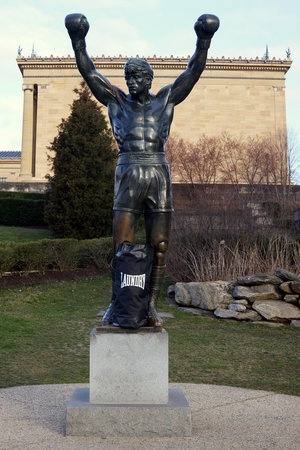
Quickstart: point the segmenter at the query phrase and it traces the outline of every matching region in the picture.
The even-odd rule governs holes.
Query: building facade
[[[18,182],[20,172],[21,162],[21,151],[0,151],[0,183],[13,182]]]
[[[230,59],[209,59],[201,78],[187,99],[176,107],[171,133],[181,137],[185,140],[194,141],[202,134],[213,136],[226,132],[231,134],[248,136],[278,133],[286,130],[285,87],[285,76],[291,65],[290,60]],[[21,57],[16,60],[23,77],[24,104],[23,113],[22,154],[18,181],[31,182],[45,181],[45,175],[51,171],[47,156],[49,152],[48,147],[58,132],[57,128],[62,119],[69,115],[71,105],[75,95],[74,90],[82,80],[74,58],[69,56],[64,58],[27,58]],[[151,90],[155,93],[162,87],[173,82],[185,69],[189,58],[154,58],[146,58],[155,71]],[[103,57],[92,58],[96,68],[114,84],[127,91],[124,76],[124,64],[128,58],[119,57]]]

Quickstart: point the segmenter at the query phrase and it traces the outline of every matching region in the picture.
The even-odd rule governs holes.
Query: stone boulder
[[[248,306],[249,303],[248,300],[244,299],[234,299],[233,302],[233,304],[237,304],[241,305]]]
[[[280,290],[287,294],[292,294],[293,292],[291,288],[291,281],[287,281],[279,285]]]
[[[291,289],[294,293],[299,294],[300,294],[300,282],[296,281],[292,281],[290,284]]]
[[[297,304],[299,297],[300,296],[296,295],[286,294],[284,297],[284,301],[288,303],[292,303]]]
[[[222,281],[216,281],[214,282],[200,282],[180,283],[176,283],[175,288],[175,300],[179,305],[192,306],[207,310],[214,310],[221,305],[227,305],[233,302],[233,297],[227,292],[228,282]]]
[[[217,318],[226,319],[237,319],[238,315],[238,313],[239,312],[226,309],[221,308],[217,308],[214,312],[214,314]]]
[[[240,304],[232,303],[228,305],[228,310],[239,312],[245,312],[247,308],[245,307],[247,306]]]
[[[264,274],[259,273],[257,274],[239,277],[237,280],[237,284],[244,286],[262,285],[269,284],[278,285],[282,283],[282,279],[274,275]]]
[[[278,268],[275,272],[276,276],[277,276],[282,279],[288,281],[296,281],[300,282],[300,276],[297,275],[284,269],[280,268]]]
[[[282,297],[277,287],[272,284],[265,284],[257,286],[239,286],[239,285],[235,287],[233,293],[233,297],[237,299],[246,299],[251,302],[262,300],[280,300]]]
[[[170,297],[174,297],[175,293],[175,285],[173,284],[171,285],[169,285],[167,289],[167,296]]]
[[[256,311],[252,310],[247,310],[246,312],[242,313],[238,313],[238,320],[252,321],[254,322],[262,320],[262,317]]]
[[[227,309],[218,308],[214,311],[214,315],[218,318],[223,319],[233,319],[241,321],[259,321],[261,320],[261,316],[255,311],[251,310],[247,310],[246,312],[240,312],[234,311]]]
[[[299,308],[293,305],[287,303],[283,301],[275,300],[277,301],[271,300],[267,300],[263,301],[255,301],[252,307],[262,316],[266,319],[275,321],[282,319],[292,320],[296,320],[300,319],[300,312]]]

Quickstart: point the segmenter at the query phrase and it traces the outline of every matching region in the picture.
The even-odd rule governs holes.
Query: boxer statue
[[[109,82],[107,78],[97,71],[93,62],[87,53],[85,37],[90,27],[85,16],[81,14],[69,14],[64,21],[71,39],[79,71],[98,101],[108,108],[108,113],[112,128],[119,150],[115,179],[113,228],[114,250],[121,243],[126,242],[133,243],[137,223],[140,215],[144,213],[147,242],[154,248],[154,256],[150,287],[150,297],[148,318],[148,325],[160,327],[163,323],[157,312],[156,305],[165,272],[165,261],[170,235],[172,207],[171,177],[168,163],[166,159],[164,146],[169,134],[175,107],[187,97],[198,80],[205,67],[208,49],[212,38],[219,26],[219,19],[213,15],[206,14],[199,17],[194,27],[197,37],[196,49],[185,70],[172,84],[164,87],[155,95],[150,92],[153,75],[153,70],[146,60],[137,58],[129,59],[125,65],[125,79],[130,94],[127,94]],[[113,304],[113,300],[103,318],[102,324],[109,324]]]

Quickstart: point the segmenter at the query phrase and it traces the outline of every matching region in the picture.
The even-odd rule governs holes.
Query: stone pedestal
[[[168,404],[168,335],[166,331],[158,332],[151,332],[152,329],[141,329],[137,332],[130,332],[113,327],[99,327],[99,331],[93,330],[90,339],[90,403],[129,404]]]
[[[181,389],[173,388],[168,389],[168,335],[166,330],[150,328],[142,328],[137,331],[131,331],[108,326],[92,330],[90,341],[90,388],[77,388],[67,407],[67,422],[66,431],[67,435],[98,435],[102,437],[115,436],[191,436],[191,409]]]
[[[89,401],[89,388],[79,388],[75,390],[72,398],[67,407],[67,421],[66,434],[72,436],[89,436],[96,435],[103,438],[107,437],[128,436],[191,436],[191,409],[184,395],[179,388],[169,388],[169,400],[167,404],[160,405],[150,404],[141,405],[93,404]]]

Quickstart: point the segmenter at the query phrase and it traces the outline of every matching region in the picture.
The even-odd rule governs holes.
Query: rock
[[[280,268],[278,268],[275,272],[276,276],[277,276],[284,280],[291,281],[296,281],[300,282],[300,276],[297,275],[284,269]]]
[[[291,289],[294,293],[299,294],[300,294],[300,282],[296,281],[292,281],[290,284]]]
[[[228,282],[222,281],[217,281],[213,282],[202,282],[180,283],[176,283],[175,288],[175,299],[178,304],[186,306],[192,306],[207,310],[214,310],[221,305],[227,305],[233,302],[233,298],[227,291]]]
[[[286,294],[284,297],[284,301],[288,303],[295,303],[295,305],[298,301],[299,297],[298,295],[294,295]]]
[[[191,297],[189,293],[189,291],[187,287],[187,283],[176,283],[175,286],[175,300],[177,304],[181,305],[190,306],[192,303]]]
[[[229,281],[228,284],[227,289],[228,293],[232,294],[233,291],[236,285],[237,285],[237,281]]]
[[[267,300],[265,301],[255,301],[252,307],[255,310],[266,319],[268,320],[289,319],[287,320],[296,319],[300,319],[300,310],[295,306],[287,303],[283,301],[275,300],[277,301],[271,300]]]
[[[237,299],[242,299],[246,298],[248,301],[252,302],[260,300],[278,300],[282,298],[282,296],[279,292],[277,287],[271,284],[263,284],[265,285],[253,286],[235,286],[233,293],[233,297]]]
[[[190,313],[195,316],[212,317],[214,317],[214,315],[212,311],[203,310],[198,308],[190,307],[179,307],[179,310],[185,312]]]
[[[218,318],[225,319],[233,319],[237,318],[238,314],[238,312],[229,310],[227,309],[218,308],[214,311],[214,315]]]
[[[278,277],[273,275],[265,274],[258,273],[258,274],[251,275],[240,277],[236,280],[239,285],[246,286],[260,285],[269,284],[278,285],[282,283],[282,280]]]
[[[300,320],[292,320],[290,324],[290,326],[295,327],[296,327],[300,328]]]
[[[175,296],[175,285],[169,285],[167,289],[167,295],[168,297],[172,297]]]
[[[166,312],[159,312],[159,316],[164,320],[170,319],[174,319],[175,318],[173,314]]]
[[[228,310],[239,312],[245,312],[247,308],[246,307],[245,305],[233,303],[228,305]]]
[[[294,292],[291,289],[291,285],[290,287],[291,281],[286,281],[288,282],[281,283],[279,287],[281,291],[282,291],[288,294],[292,294]]]
[[[234,299],[233,302],[234,304],[245,305],[243,306],[248,306],[249,303],[248,302],[246,299],[238,299],[240,300]]]
[[[261,316],[255,311],[251,310],[251,311],[242,312],[238,312],[227,309],[218,308],[214,311],[214,315],[218,318],[225,319],[233,319],[241,321],[257,321],[261,320]]]
[[[247,310],[246,312],[242,312],[238,313],[237,320],[246,321],[259,321],[262,319],[261,317],[256,311],[252,310]]]

